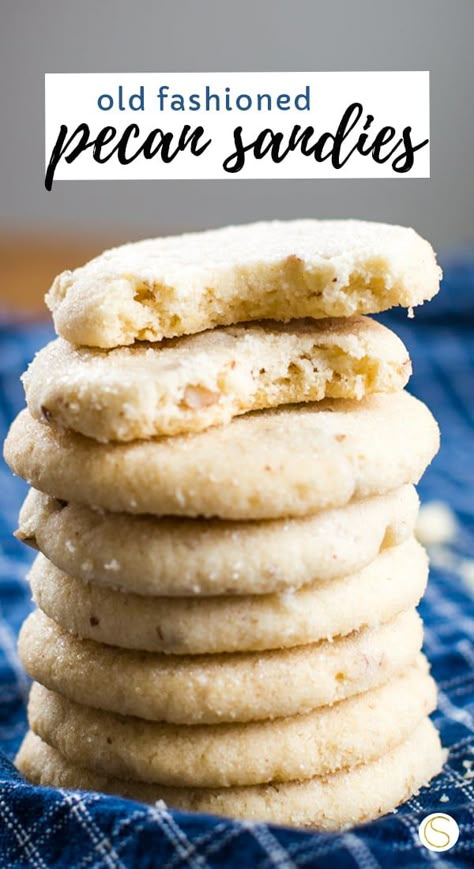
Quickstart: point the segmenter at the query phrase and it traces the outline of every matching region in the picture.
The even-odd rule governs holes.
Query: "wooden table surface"
[[[0,233],[0,311],[4,314],[9,311],[35,317],[42,316],[50,316],[44,303],[44,296],[56,275],[63,270],[72,269],[83,264],[106,248],[126,241],[123,237],[117,238],[103,237],[78,239],[71,236],[51,235],[23,235],[12,233]]]

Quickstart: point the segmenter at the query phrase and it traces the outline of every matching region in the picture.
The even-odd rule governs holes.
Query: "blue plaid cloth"
[[[227,867],[238,869],[293,869],[297,867],[359,867],[363,869],[428,866],[474,866],[474,778],[470,769],[474,756],[473,698],[474,676],[473,619],[472,595],[458,568],[474,557],[474,254],[468,251],[445,262],[444,292],[432,304],[417,310],[414,322],[398,312],[383,319],[396,329],[408,346],[415,365],[410,389],[428,403],[440,423],[443,437],[442,450],[418,487],[423,500],[445,500],[457,514],[461,530],[446,568],[433,568],[428,591],[420,609],[426,625],[425,646],[440,690],[439,708],[433,717],[451,754],[444,771],[431,785],[394,814],[341,834],[318,834],[149,807],[110,796],[33,787],[23,781],[10,763],[26,730],[25,701],[29,685],[16,652],[16,634],[31,605],[24,575],[33,555],[11,537],[27,486],[1,465],[0,558],[1,609],[0,614],[0,867],[67,867],[159,867],[163,869]],[[49,325],[4,324],[0,326],[0,437],[24,402],[18,378],[35,351],[53,336]],[[433,811],[449,812],[461,827],[458,843],[452,850],[438,855],[421,846],[417,831],[421,819]],[[471,591],[474,586],[471,567]]]

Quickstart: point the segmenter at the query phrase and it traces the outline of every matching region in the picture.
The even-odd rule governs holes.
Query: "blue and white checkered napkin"
[[[434,567],[421,611],[426,626],[425,645],[440,690],[439,708],[434,717],[450,757],[442,775],[396,813],[343,834],[316,834],[177,812],[92,793],[62,791],[33,787],[23,782],[10,762],[26,730],[25,705],[28,683],[16,652],[16,634],[31,604],[24,574],[33,555],[11,537],[27,486],[1,465],[0,554],[0,867],[62,867],[88,869],[95,867],[158,867],[164,869],[225,867],[229,869],[293,869],[297,867],[359,867],[363,869],[413,867],[426,865],[472,867],[474,863],[474,612],[472,604],[474,535],[474,254],[468,252],[445,263],[445,293],[411,321],[396,313],[383,319],[397,330],[411,351],[415,372],[409,388],[430,406],[442,427],[442,450],[420,485],[422,500],[445,500],[457,514],[461,531],[445,568]],[[18,378],[35,351],[52,336],[52,329],[43,325],[4,325],[0,327],[0,439],[4,438],[9,422],[24,403]],[[452,850],[438,855],[422,847],[416,831],[422,818],[433,811],[449,812],[461,827],[459,841]]]

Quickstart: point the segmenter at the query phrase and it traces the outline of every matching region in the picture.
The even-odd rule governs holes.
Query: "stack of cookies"
[[[264,223],[138,243],[109,251],[75,272],[59,275],[47,297],[60,337],[41,351],[24,377],[28,408],[14,422],[6,443],[6,460],[32,487],[20,515],[19,537],[40,551],[29,576],[37,609],[26,621],[20,639],[20,655],[34,682],[29,705],[30,730],[18,754],[17,766],[33,783],[95,789],[180,808],[324,829],[338,829],[391,811],[439,772],[445,757],[429,717],[437,695],[421,650],[422,626],[415,608],[424,590],[428,572],[426,554],[413,536],[418,504],[414,486],[438,449],[438,427],[427,408],[403,390],[411,372],[407,350],[391,331],[362,315],[398,305],[418,305],[438,292],[439,272],[431,247],[411,229],[363,222],[306,220]]]

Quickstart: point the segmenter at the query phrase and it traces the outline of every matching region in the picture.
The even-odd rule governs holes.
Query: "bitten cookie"
[[[13,423],[5,444],[5,458],[12,469],[38,489],[59,498],[116,511],[162,515],[215,516],[231,519],[257,519],[307,515],[319,510],[342,506],[353,499],[384,493],[402,485],[417,482],[439,447],[439,429],[427,406],[405,392],[369,396],[360,401],[331,400],[256,412],[235,418],[227,425],[196,434],[119,444],[102,444],[71,432],[59,432],[34,420],[26,410]]]
[[[102,442],[122,441],[199,431],[214,425],[228,423],[232,417],[250,411],[287,404],[333,398],[359,399],[368,394],[402,389],[410,376],[411,366],[406,348],[395,334],[366,316],[347,319],[292,321],[288,324],[266,323],[218,329],[178,340],[153,345],[142,343],[109,351],[76,347],[59,338],[41,350],[23,377],[29,411],[36,419],[73,430]]]
[[[345,638],[275,651],[195,656],[175,656],[121,649],[74,637],[38,610],[25,621],[20,634],[19,645],[20,656],[25,668],[35,681],[79,703],[125,715],[134,715],[151,720],[182,724],[248,721],[300,714],[382,684],[411,664],[419,653],[422,642],[422,626],[420,618],[414,610],[403,613],[390,622],[354,633]]]
[[[75,766],[30,731],[25,739],[15,760],[18,768],[32,783],[65,788],[96,790],[116,794],[152,804],[162,800],[174,808],[310,828],[316,830],[336,830],[372,820],[392,810],[415,794],[441,771],[446,755],[440,744],[438,733],[429,719],[424,719],[408,739],[377,760],[326,776],[316,777],[302,782],[280,783],[234,788],[173,788],[116,779]]]
[[[316,582],[326,581],[358,571],[371,562],[383,548],[400,544],[413,534],[419,503],[414,486],[407,485],[388,493],[352,502],[344,507],[320,512],[309,517],[255,522],[236,522],[117,514],[61,501],[31,489],[20,512],[18,538],[43,552],[54,564],[67,573],[103,586],[144,595],[169,596],[261,594],[290,590]]]
[[[251,785],[274,781],[303,780],[376,759],[409,737],[420,721],[436,707],[436,686],[429,674],[426,660],[421,654],[414,664],[382,686],[306,714],[256,723],[182,726],[151,722],[133,717],[125,717],[80,705],[35,683],[31,691],[28,709],[29,724],[32,730],[71,763],[115,777],[182,787],[218,787]]]
[[[146,240],[109,250],[74,272],[65,272],[56,278],[46,298],[53,317],[57,333],[74,344],[107,348],[131,344],[138,340],[155,340],[195,333],[218,326],[259,319],[287,320],[304,317],[343,317],[385,310],[395,305],[412,306],[432,298],[438,292],[441,273],[430,245],[411,228],[353,220],[297,220],[264,222],[172,237]]]
[[[41,555],[36,559],[29,577],[35,602],[42,611],[62,627],[80,637],[123,648],[175,654],[206,654],[288,648],[348,634],[363,627],[374,627],[417,605],[425,589],[428,575],[428,559],[421,545],[413,537],[399,546],[388,548],[360,572],[328,582],[319,582],[297,591],[271,595],[194,598],[153,598],[113,591],[65,574]]]

